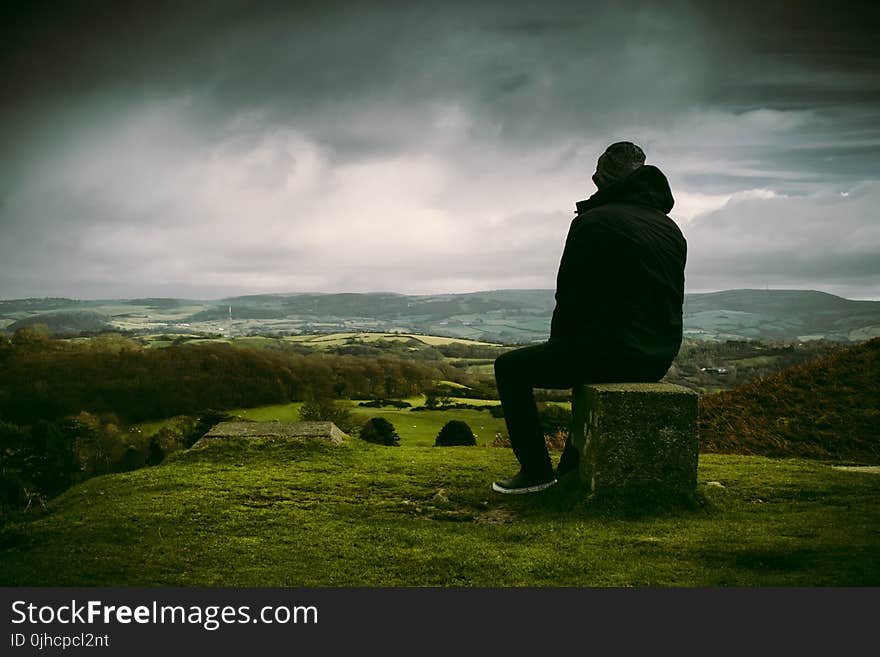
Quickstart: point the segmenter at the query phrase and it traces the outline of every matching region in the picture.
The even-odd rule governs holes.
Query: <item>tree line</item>
[[[224,409],[300,401],[313,397],[377,399],[400,398],[419,394],[440,379],[466,382],[467,375],[442,361],[420,361],[388,355],[354,356],[239,347],[221,343],[174,345],[160,349],[148,349],[124,338],[94,339],[80,343],[50,339],[29,328],[18,331],[11,339],[0,339],[0,418],[18,424],[63,418],[83,411],[114,414],[127,423],[198,413],[205,408]]]
[[[117,334],[76,341],[49,339],[46,327],[28,325],[9,337],[0,336],[0,515],[42,502],[78,482],[100,474],[130,470],[159,463],[167,453],[189,446],[224,416],[223,409],[304,401],[308,408],[341,407],[332,400],[347,398],[388,399],[419,395],[440,379],[474,384],[465,373],[442,361],[426,361],[390,354],[351,355],[240,347],[222,343],[173,345],[159,349],[146,348],[131,339]],[[153,436],[143,436],[128,424],[171,417],[176,419]]]

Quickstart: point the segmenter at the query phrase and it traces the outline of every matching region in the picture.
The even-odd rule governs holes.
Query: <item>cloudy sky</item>
[[[161,296],[208,298],[264,292],[332,291],[459,292],[507,288],[552,288],[575,202],[596,191],[590,180],[598,155],[613,140],[635,140],[670,179],[676,201],[672,214],[688,240],[687,290],[693,292],[749,287],[816,289],[852,298],[880,298],[880,24],[870,2],[541,2],[497,2],[32,2],[0,12],[0,61],[4,75],[0,128],[0,298],[59,296],[90,298]]]

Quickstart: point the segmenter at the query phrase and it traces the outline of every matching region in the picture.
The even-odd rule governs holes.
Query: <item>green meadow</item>
[[[173,454],[160,465],[91,479],[66,491],[30,516],[8,524],[0,533],[0,585],[284,586],[679,586],[880,586],[880,475],[836,470],[826,462],[741,456],[703,455],[700,462],[698,502],[690,508],[663,508],[648,500],[616,506],[589,501],[577,481],[565,480],[542,494],[506,497],[490,491],[491,480],[512,475],[517,464],[509,449],[486,446],[483,435],[477,447],[434,448],[432,432],[457,413],[384,411],[402,433],[401,447],[382,447],[350,437],[342,447],[299,440],[231,440]],[[255,420],[278,415],[280,408],[251,410]],[[491,417],[483,411],[460,411],[468,417]],[[412,431],[401,416],[414,416]]]
[[[874,400],[877,344],[870,343],[763,380],[732,395],[706,398],[735,413],[719,414],[706,402],[702,432],[732,431],[740,455],[701,454],[696,500],[685,508],[650,500],[591,500],[575,476],[539,494],[520,496],[493,493],[490,482],[516,473],[517,463],[509,449],[491,446],[496,433],[504,433],[504,421],[483,409],[418,410],[347,406],[358,419],[380,416],[392,422],[400,437],[400,447],[377,446],[350,435],[342,446],[294,439],[230,439],[172,453],[158,466],[94,477],[8,521],[0,530],[0,585],[238,586],[731,587],[880,586],[880,474],[876,469],[839,469],[851,462],[741,455],[779,442],[778,425],[761,415],[763,399],[775,399],[774,412],[808,419],[797,425],[814,431],[812,415],[818,408],[832,426],[849,426],[853,433],[784,434],[790,450],[803,443],[837,449],[842,436],[855,446],[854,435],[864,436],[863,463],[869,463]],[[228,410],[231,415],[258,421],[298,421],[302,402]],[[441,426],[452,419],[465,421],[477,435],[476,447],[432,447]],[[145,437],[176,419],[137,425]],[[418,395],[405,400],[420,407],[427,398]],[[482,403],[452,397],[451,402]]]
[[[372,417],[383,417],[394,425],[404,445],[419,446],[432,446],[437,435],[444,424],[452,419],[466,422],[474,432],[478,445],[489,445],[497,433],[506,433],[504,418],[493,418],[489,412],[469,409],[452,409],[440,411],[411,411],[407,409],[358,407],[357,402],[347,402],[354,416],[365,421]],[[299,421],[302,402],[229,410],[228,414],[248,420],[266,422],[270,421],[293,422]],[[134,426],[146,435],[151,435],[174,419],[140,423]],[[466,403],[476,406],[498,405],[498,401],[451,398],[452,403]],[[421,396],[405,399],[415,407],[423,406],[425,397]]]

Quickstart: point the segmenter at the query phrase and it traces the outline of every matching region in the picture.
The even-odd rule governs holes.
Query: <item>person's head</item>
[[[645,153],[640,147],[630,142],[624,142],[612,143],[598,159],[596,170],[592,177],[593,181],[600,190],[627,176],[645,163]]]

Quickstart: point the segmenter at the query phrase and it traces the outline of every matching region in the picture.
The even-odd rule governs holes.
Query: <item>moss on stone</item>
[[[684,387],[662,383],[612,383],[587,385],[575,393],[575,406],[584,405],[572,415],[583,420],[582,439],[576,426],[574,441],[581,454],[580,469],[581,477],[593,495],[630,495],[635,491],[651,491],[645,494],[687,499],[695,494],[699,444],[697,432],[697,395]]]

